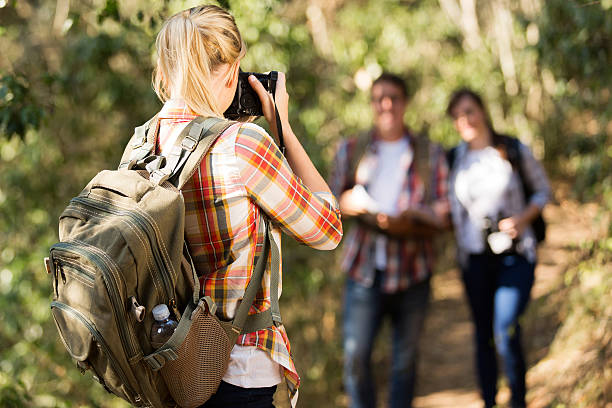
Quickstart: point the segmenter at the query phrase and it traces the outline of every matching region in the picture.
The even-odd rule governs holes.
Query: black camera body
[[[252,116],[262,116],[263,114],[261,102],[257,94],[248,81],[249,75],[254,75],[262,84],[266,90],[274,95],[278,76],[278,71],[272,71],[267,74],[251,72],[245,72],[239,71],[238,82],[235,95],[231,104],[224,113],[224,117],[234,120],[241,118]]]

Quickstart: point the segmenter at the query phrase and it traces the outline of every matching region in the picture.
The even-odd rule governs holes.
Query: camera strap
[[[285,146],[284,142],[282,126],[275,99],[274,92],[273,94],[273,98],[275,111],[276,121],[277,130],[279,141],[279,148],[284,157],[285,154]]]

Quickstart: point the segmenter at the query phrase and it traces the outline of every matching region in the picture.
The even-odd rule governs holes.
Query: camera
[[[516,249],[514,240],[505,232],[500,231],[497,227],[497,222],[488,217],[485,217],[483,234],[485,239],[486,248],[487,252],[498,255],[512,252]],[[497,219],[500,219],[499,214]]]
[[[266,90],[274,95],[278,76],[278,71],[272,71],[267,74],[251,72],[247,72],[239,71],[238,82],[235,95],[231,104],[224,113],[224,117],[230,119],[235,120],[241,118],[252,116],[262,116],[263,114],[261,102],[257,94],[248,81],[249,75],[254,75],[262,84]]]

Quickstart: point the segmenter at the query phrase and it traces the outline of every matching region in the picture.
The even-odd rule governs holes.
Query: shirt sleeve
[[[528,147],[521,143],[519,146],[520,150],[522,170],[523,176],[527,179],[525,180],[531,188],[532,194],[529,200],[528,204],[534,204],[542,210],[550,198],[550,186],[545,172],[543,167],[535,158]]]
[[[235,151],[241,179],[249,196],[265,214],[287,234],[300,242],[316,249],[328,250],[335,249],[342,237],[342,225],[336,200],[331,194],[324,192],[312,193],[293,172],[282,154],[270,136],[260,127],[254,124],[247,123],[240,126],[236,138]]]

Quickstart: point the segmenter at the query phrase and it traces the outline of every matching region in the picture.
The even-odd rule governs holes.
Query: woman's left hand
[[[272,132],[278,141],[279,137],[276,127],[275,101],[283,130],[290,129],[290,125],[288,119],[288,106],[289,96],[286,90],[285,75],[283,72],[278,72],[275,94],[273,99],[272,94],[267,91],[261,83],[254,75],[250,75],[248,79],[251,86],[257,94],[261,102],[264,116],[269,125]]]

